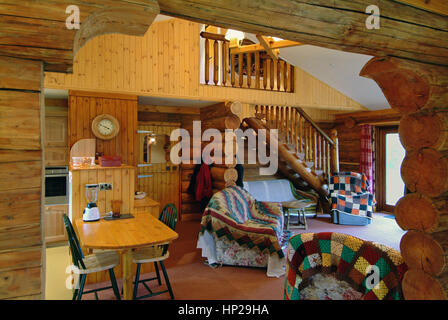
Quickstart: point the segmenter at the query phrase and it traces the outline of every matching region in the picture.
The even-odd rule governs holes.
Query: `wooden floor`
[[[176,230],[179,234],[179,238],[170,247],[170,256],[165,263],[176,300],[183,300],[190,299],[197,300],[224,299],[247,300],[251,299],[266,300],[274,300],[283,299],[283,293],[284,277],[278,278],[267,278],[265,269],[224,266],[219,268],[212,268],[205,264],[200,250],[196,249],[197,234],[200,228],[198,221],[179,222]],[[353,235],[363,239],[382,243],[398,249],[401,237],[404,232],[399,228],[394,219],[387,218],[382,214],[376,214],[372,224],[365,226],[343,226],[330,223],[329,216],[323,216],[316,218],[308,218],[308,230],[296,229],[294,233],[333,231],[341,232]],[[47,248],[47,272],[46,299],[71,299],[71,292],[65,288],[65,281],[70,274],[64,272],[69,264],[68,250],[67,246]],[[98,292],[99,299],[114,299],[112,290]],[[169,299],[168,293],[150,298],[151,299]],[[87,294],[82,299],[94,299],[94,294]],[[139,289],[139,295],[146,294],[144,287]],[[163,281],[161,289],[166,289]],[[120,289],[122,280],[118,280]],[[147,277],[154,275],[143,275]],[[97,286],[104,286],[104,283]]]

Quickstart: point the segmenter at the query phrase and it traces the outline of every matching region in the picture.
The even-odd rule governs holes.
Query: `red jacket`
[[[213,195],[212,188],[212,183],[209,165],[203,162],[199,171],[196,177],[196,182],[195,197],[197,201],[201,201],[204,197],[210,197]]]

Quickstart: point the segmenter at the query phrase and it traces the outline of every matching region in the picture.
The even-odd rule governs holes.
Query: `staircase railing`
[[[221,34],[217,34],[206,32],[201,32],[200,36],[205,39],[204,58],[203,62],[204,64],[204,81],[206,85],[211,85],[252,89],[257,89],[273,91],[294,92],[294,66],[279,58],[275,60],[270,57],[265,51],[232,53],[229,47],[229,41]]]
[[[334,128],[331,132],[330,138],[300,107],[282,106],[275,106],[257,105],[255,108],[257,117],[264,119],[268,128],[273,128],[278,129],[280,138],[288,145],[290,149],[296,153],[300,159],[306,162],[312,168],[314,172],[322,172],[327,178],[330,173],[339,171],[339,161],[337,132]]]

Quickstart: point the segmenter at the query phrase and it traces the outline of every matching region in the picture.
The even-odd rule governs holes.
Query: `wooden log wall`
[[[85,139],[96,138],[96,152],[103,152],[104,155],[120,155],[123,163],[136,166],[137,164],[137,97],[128,95],[107,94],[95,92],[69,91],[69,109],[68,120],[69,150],[79,139]],[[91,129],[91,124],[94,118],[101,114],[109,114],[115,117],[118,121],[120,125],[120,130],[118,134],[115,138],[108,140],[97,139],[94,135]]]
[[[43,154],[42,131],[44,119],[43,115],[42,76],[43,65],[41,61],[24,60],[10,57],[0,56],[0,299],[44,299],[45,271],[44,262],[45,246],[42,235],[43,217]]]
[[[110,34],[97,37],[89,41],[76,55],[73,68],[73,74],[66,74],[49,72],[45,73],[45,88],[108,92],[185,99],[216,101],[239,101],[246,103],[285,105],[299,105],[303,107],[352,111],[363,110],[361,105],[299,68],[294,68],[295,82],[295,93],[213,86],[200,84],[200,36],[201,24],[175,18],[153,23],[143,38],[116,34]]]
[[[379,84],[392,107],[402,114],[399,130],[401,142],[406,150],[406,155],[401,167],[402,178],[410,192],[399,200],[395,207],[395,214],[397,222],[401,228],[408,231],[401,240],[400,247],[402,255],[409,269],[404,276],[402,284],[403,292],[406,299],[446,299],[448,292],[448,228],[446,223],[448,190],[447,130],[446,132],[448,105],[448,69],[440,67],[405,61],[394,58],[373,58],[364,67],[360,75],[373,79]]]
[[[334,120],[318,120],[318,126],[322,128],[329,136],[332,129],[336,129],[339,143],[339,153],[340,171],[353,171],[358,172],[360,167],[360,139],[361,125],[365,124],[369,124],[373,126],[392,125],[398,125],[401,117],[400,113],[394,109],[385,109],[383,110],[358,112],[354,113],[338,113],[334,115]]]
[[[200,114],[201,126],[201,136],[203,131],[209,128],[214,128],[222,131],[222,138],[224,143],[224,136],[223,131],[226,129],[238,129],[240,122],[240,118],[243,108],[240,102],[222,102],[206,107],[200,108]],[[195,197],[187,192],[191,178],[194,172],[195,164],[181,164],[181,201],[182,215],[190,219],[198,219],[202,213],[200,209],[200,203],[196,201]],[[235,169],[236,161],[231,164],[225,164],[225,150],[222,144],[215,144],[214,148],[221,148],[223,158],[220,159],[222,164],[211,166],[211,173],[214,193],[230,185],[234,185],[237,178],[237,173]],[[209,144],[209,142],[202,142],[200,149],[190,149],[190,157],[194,152],[201,155],[203,148]],[[183,126],[192,133],[192,122],[185,122]],[[236,147],[233,151],[236,151]]]

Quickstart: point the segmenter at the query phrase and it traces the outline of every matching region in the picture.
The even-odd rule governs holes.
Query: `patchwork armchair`
[[[202,249],[202,256],[207,258],[210,265],[230,265],[260,267],[267,267],[267,276],[283,276],[285,260],[281,245],[283,234],[283,216],[280,203],[258,201],[242,188],[236,186],[226,188],[214,194],[203,213],[197,247]]]
[[[292,237],[288,245],[284,294],[284,299],[289,300],[404,300],[401,283],[404,275],[408,268],[399,252],[389,247],[376,243],[364,240],[345,234],[333,232],[325,232],[321,233],[303,233]]]
[[[366,225],[371,223],[374,200],[373,196],[369,191],[369,183],[366,176],[364,174],[353,172],[339,172],[330,176],[329,192],[331,199],[331,214],[333,223],[349,225]]]

